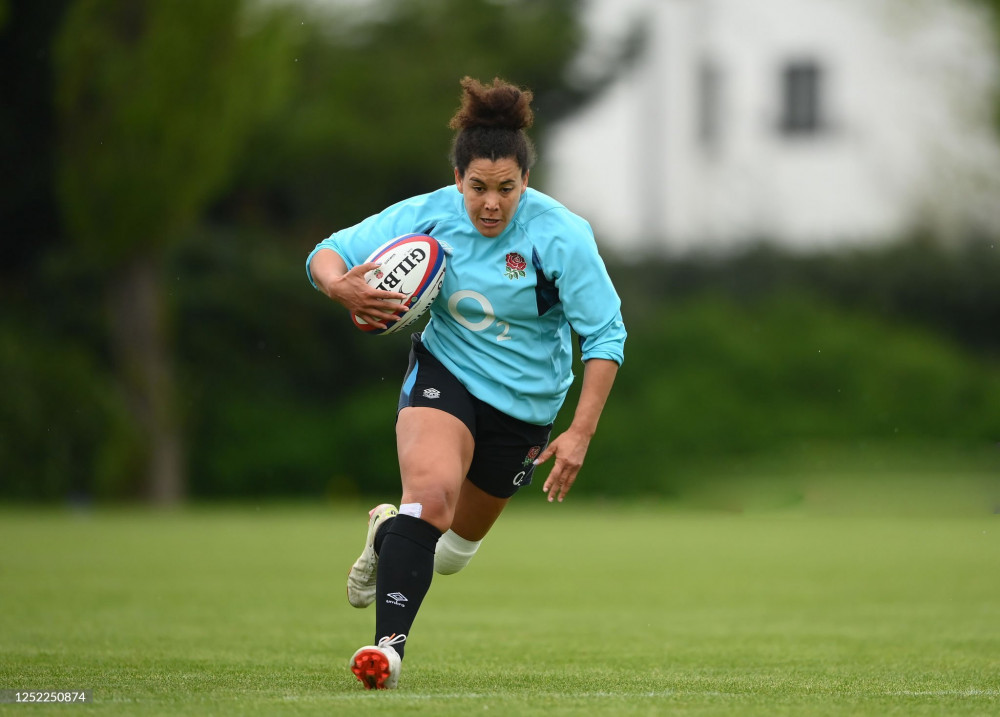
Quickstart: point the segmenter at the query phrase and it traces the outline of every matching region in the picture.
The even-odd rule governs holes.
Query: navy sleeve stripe
[[[538,314],[541,317],[560,301],[558,289],[553,281],[549,279],[545,276],[539,255],[536,248],[532,248],[532,263],[536,272],[537,280],[535,289]]]

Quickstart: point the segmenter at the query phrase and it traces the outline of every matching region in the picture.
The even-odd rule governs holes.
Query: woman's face
[[[463,195],[465,208],[473,224],[482,235],[491,238],[498,236],[507,226],[515,213],[520,199],[528,185],[528,172],[522,173],[515,159],[511,158],[505,158],[498,160],[478,159],[471,161],[463,178],[455,168],[456,186]]]

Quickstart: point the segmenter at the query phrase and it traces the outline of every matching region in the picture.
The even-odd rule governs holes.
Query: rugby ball
[[[365,280],[369,285],[378,289],[404,293],[407,298],[402,302],[409,307],[397,320],[388,322],[385,329],[377,328],[352,314],[352,321],[357,328],[368,333],[388,335],[410,326],[426,312],[440,291],[445,273],[445,253],[440,244],[431,236],[420,234],[407,234],[390,240],[374,251],[365,262],[377,262],[381,265],[365,274]]]

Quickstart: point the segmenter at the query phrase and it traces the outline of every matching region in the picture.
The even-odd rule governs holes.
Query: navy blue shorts
[[[520,488],[531,483],[534,468],[533,461],[542,451],[549,440],[552,424],[541,426],[525,422],[505,414],[470,394],[463,384],[427,350],[417,333],[413,335],[408,367],[400,395],[397,412],[406,407],[429,407],[442,410],[460,419],[470,429],[475,445],[471,466],[467,478],[475,485],[490,495],[500,498],[509,498]]]

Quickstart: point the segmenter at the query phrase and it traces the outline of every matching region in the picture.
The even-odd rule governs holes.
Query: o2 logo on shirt
[[[448,308],[450,315],[461,325],[473,332],[483,332],[495,326],[500,332],[495,339],[499,342],[511,340],[509,323],[497,319],[491,303],[488,298],[478,292],[470,290],[460,290],[450,296],[448,302]],[[483,315],[480,320],[475,321],[462,314],[459,305],[462,301],[467,299],[477,302]]]

